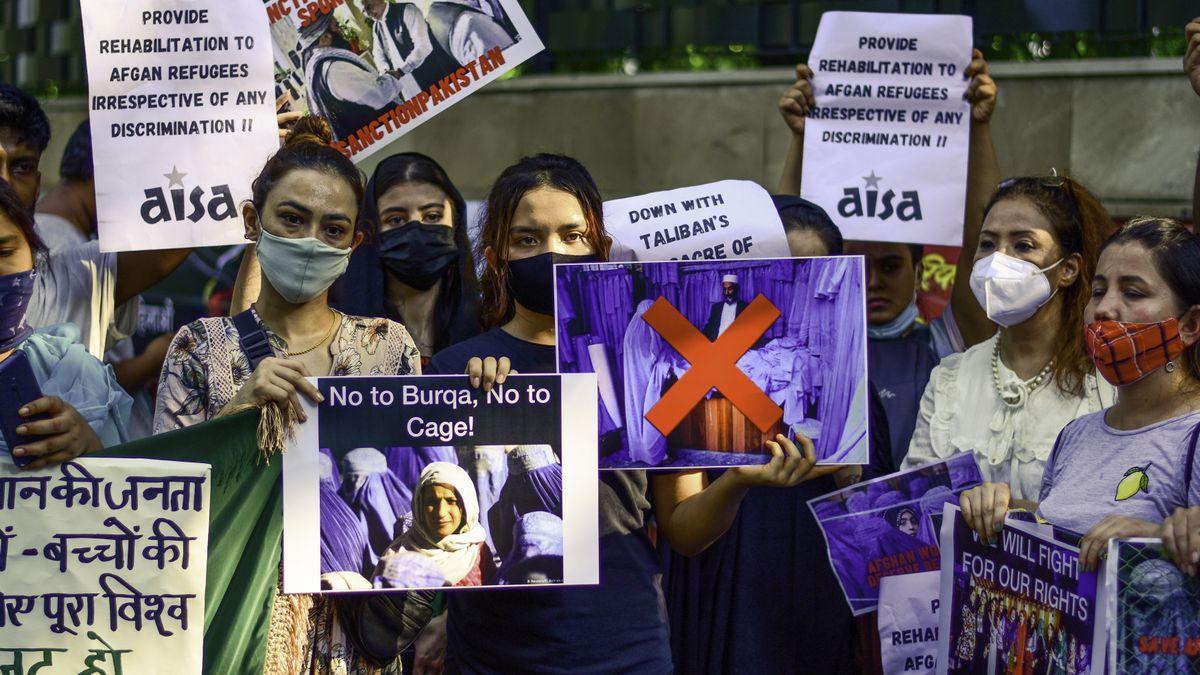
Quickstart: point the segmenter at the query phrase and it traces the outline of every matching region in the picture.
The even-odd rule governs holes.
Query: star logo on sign
[[[173,164],[172,172],[163,174],[161,174],[169,180],[169,187],[176,185],[183,187],[182,179],[188,174],[183,172],[179,172],[176,166]]]
[[[862,177],[867,186],[870,188],[878,189],[878,184],[882,179],[874,174],[874,171],[872,170],[869,176]]]

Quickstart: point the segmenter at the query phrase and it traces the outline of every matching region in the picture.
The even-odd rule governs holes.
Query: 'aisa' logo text
[[[863,178],[866,188],[843,188],[844,196],[838,203],[838,213],[844,217],[865,217],[887,220],[895,214],[900,221],[922,220],[918,191],[914,190],[900,192],[900,201],[896,201],[897,194],[892,188],[880,193],[878,184],[882,179],[872,171],[870,175]]]
[[[169,180],[167,188],[156,187],[143,190],[146,198],[141,206],[140,214],[145,224],[155,224],[170,221],[182,221],[187,220],[196,223],[206,215],[212,219],[218,221],[236,217],[237,213],[235,204],[228,185],[216,185],[207,190],[197,185],[185,194],[183,179],[187,174],[179,171],[176,167],[172,167],[172,172],[163,175]]]

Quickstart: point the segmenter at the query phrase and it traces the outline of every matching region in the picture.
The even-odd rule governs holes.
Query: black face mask
[[[380,236],[379,255],[386,267],[402,282],[418,290],[428,290],[439,280],[445,270],[460,254],[453,238],[453,228],[438,224],[424,224],[414,220],[402,226],[383,232]]]
[[[597,262],[597,257],[591,254],[583,255],[571,255],[555,253],[545,253],[536,256],[508,262],[507,287],[512,297],[525,308],[536,313],[549,315],[554,313],[554,278],[553,265],[558,264]]]

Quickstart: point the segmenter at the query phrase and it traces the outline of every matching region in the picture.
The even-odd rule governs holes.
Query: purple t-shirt
[[[1189,454],[1194,431],[1200,423],[1200,412],[1195,412],[1134,430],[1125,431],[1112,428],[1105,422],[1105,410],[1075,419],[1061,431],[1045,469],[1040,494],[1038,514],[1053,525],[1084,534],[1108,515],[1115,514],[1159,523],[1177,507],[1200,503],[1200,477],[1197,473],[1197,460]]]

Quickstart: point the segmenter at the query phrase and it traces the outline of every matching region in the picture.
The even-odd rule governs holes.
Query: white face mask
[[[289,303],[298,304],[306,302],[316,297],[329,288],[346,271],[352,248],[341,249],[330,246],[313,237],[291,238],[278,237],[261,228],[256,251],[262,274],[274,289]]]
[[[1035,314],[1037,310],[1052,298],[1057,289],[1052,290],[1046,272],[1061,264],[1062,259],[1046,268],[1038,268],[1035,264],[997,252],[975,262],[970,279],[970,286],[980,304],[984,308],[989,319],[1000,326],[1009,327],[1020,324]]]

